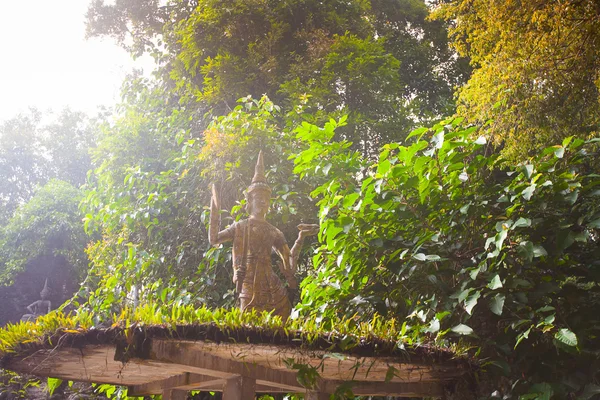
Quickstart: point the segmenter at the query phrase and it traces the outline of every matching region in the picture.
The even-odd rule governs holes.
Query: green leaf
[[[569,230],[562,230],[557,236],[557,244],[558,250],[562,251],[566,249],[572,245],[575,241],[575,236],[573,232]]]
[[[591,383],[586,385],[583,392],[579,398],[579,399],[583,400],[587,400],[591,398],[595,395],[600,393],[600,386]]]
[[[495,237],[495,245],[497,250],[501,250],[502,248],[503,243],[507,236],[508,232],[507,230],[501,230]]]
[[[355,192],[345,196],[343,200],[342,199],[342,204],[344,208],[348,208],[352,206],[358,198],[360,195],[360,194]]]
[[[514,348],[515,350],[522,340],[527,339],[530,333],[533,326],[530,327],[525,331],[521,333],[517,336],[517,340]]]
[[[395,367],[391,366],[389,366],[387,371],[386,373],[385,382],[387,383],[391,381],[396,375],[397,372],[399,372]]]
[[[520,396],[519,399],[522,400],[550,400],[554,393],[552,387],[547,383],[538,383],[540,384],[535,384],[530,387],[528,393]]]
[[[55,390],[62,384],[63,380],[58,378],[53,378],[49,377],[48,379],[47,377],[47,388],[50,395],[51,396],[52,396]]]
[[[476,291],[476,292],[467,298],[464,305],[465,309],[466,312],[470,315],[472,315],[472,311],[473,309],[476,305],[480,296],[480,291]]]
[[[561,146],[560,146],[555,149],[554,153],[557,158],[563,158],[565,149]]]
[[[419,261],[424,261],[428,258],[427,257],[425,254],[421,253],[417,253],[412,256],[413,258]]]
[[[391,166],[391,164],[389,160],[385,160],[381,162],[380,162],[377,169],[377,174],[384,175],[390,170]]]
[[[572,347],[576,347],[578,343],[577,336],[571,331],[569,329],[564,328],[560,330],[555,334],[554,338],[559,342],[567,346]]]
[[[468,296],[473,289],[471,288],[463,290],[459,295],[458,293],[458,298],[457,296],[459,302],[463,302]]]
[[[426,132],[428,131],[428,128],[424,127],[421,127],[414,130],[408,135],[406,139],[408,139],[414,136],[418,136],[417,140]]]
[[[497,315],[502,315],[503,308],[505,300],[505,295],[500,293],[492,297],[489,305],[492,312]]]
[[[519,244],[518,250],[521,255],[529,262],[533,261],[534,253],[534,246],[532,242],[528,241]]]
[[[577,190],[573,190],[575,191],[571,192],[564,196],[565,201],[566,201],[571,205],[575,204],[579,196],[579,191]]]
[[[491,290],[495,290],[502,287],[503,286],[500,278],[498,274],[496,274],[491,280],[487,287],[491,289]]]
[[[532,184],[522,191],[522,195],[525,200],[530,200],[535,190],[536,186],[536,184]]]
[[[587,227],[596,229],[600,229],[600,218],[586,224]]]
[[[548,254],[544,247],[540,245],[534,245],[533,248],[533,253],[534,257],[536,257],[547,256]]]
[[[480,272],[481,272],[481,265],[478,266],[472,269],[469,273],[470,278],[473,280],[475,280]]]
[[[470,327],[464,324],[459,324],[452,328],[451,327],[451,331],[460,335],[469,335],[473,334],[473,329]]]
[[[513,229],[521,227],[527,227],[531,226],[531,219],[521,217],[512,225],[511,229]]]
[[[536,310],[536,312],[545,312],[554,311],[555,309],[555,307],[547,305]]]

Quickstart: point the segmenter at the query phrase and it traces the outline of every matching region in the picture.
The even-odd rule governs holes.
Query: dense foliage
[[[301,222],[315,222],[316,210],[307,195],[310,190],[307,184],[294,179],[292,162],[288,161],[290,135],[283,134],[276,122],[279,111],[267,98],[256,100],[247,98],[227,116],[215,118],[201,136],[188,129],[190,114],[176,109],[155,111],[150,106],[161,99],[149,91],[138,102],[125,108],[122,116],[106,129],[93,156],[97,166],[91,175],[94,185],[88,192],[82,206],[85,211],[85,226],[89,233],[97,232],[101,237],[87,249],[93,266],[82,292],[84,302],[91,293],[89,306],[110,313],[117,311],[125,304],[157,299],[214,306],[234,305],[229,249],[210,249],[205,228],[210,185],[215,182],[222,194],[224,210],[234,209],[230,216],[223,215],[224,226],[242,215],[242,190],[250,183],[258,149],[265,149],[268,177],[274,193],[273,206],[269,217],[274,224],[282,227],[291,245],[298,231],[294,226]]]
[[[318,203],[321,226],[320,245],[311,263],[306,259],[302,273],[306,274],[297,315],[317,320],[324,329],[336,330],[339,317],[368,319],[378,314],[407,321],[402,329],[405,340],[415,345],[432,339],[445,346],[458,339],[474,347],[484,363],[484,396],[496,391],[508,396],[527,393],[590,394],[597,390],[597,337],[600,324],[593,311],[598,307],[598,231],[599,223],[597,142],[571,138],[544,150],[526,163],[511,165],[487,147],[488,131],[475,127],[463,128],[462,120],[448,120],[431,128],[414,131],[407,144],[391,143],[384,146],[375,165],[335,133],[346,123],[346,118],[331,120],[321,127],[309,123],[278,125],[277,107],[264,98],[260,101],[246,98],[229,115],[215,119],[202,138],[184,140],[170,158],[172,170],[149,174],[139,165],[128,167],[129,175],[115,181],[112,191],[89,193],[88,206],[104,193],[120,193],[115,199],[98,205],[89,223],[104,227],[104,237],[90,252],[99,280],[88,305],[105,316],[119,309],[136,284],[140,300],[174,304],[232,304],[228,248],[209,250],[201,224],[208,182],[219,181],[222,189],[241,199],[240,189],[250,178],[253,150],[263,146],[290,159],[286,161],[267,153],[271,166],[269,177],[275,187],[273,222],[282,227],[286,218],[303,220],[318,211],[296,191],[307,194],[306,181]],[[153,209],[155,199],[166,202],[165,211],[134,216]],[[188,224],[194,214],[189,232],[174,214],[183,210]],[[233,218],[239,218],[240,205],[229,200]],[[100,183],[113,170],[98,169]],[[166,246],[182,243],[170,257]],[[308,206],[297,215],[298,201]],[[165,241],[172,229],[179,236]],[[193,198],[188,194],[190,187],[198,188]],[[564,365],[574,372],[565,377]],[[302,178],[302,182],[293,179],[293,172]],[[176,278],[166,279],[176,270]]]
[[[13,279],[16,273],[25,269],[27,262],[43,256],[63,256],[74,270],[78,270],[77,276],[83,275],[87,266],[87,261],[83,250],[88,240],[84,232],[78,207],[82,197],[81,191],[66,182],[51,179],[49,183],[39,189],[31,200],[18,209],[6,226],[2,228],[0,236],[0,262],[3,266],[0,281],[4,283]]]
[[[266,94],[287,111],[311,114],[321,122],[332,112],[348,113],[350,122],[343,133],[367,154],[374,154],[380,145],[391,138],[401,138],[416,122],[437,118],[453,111],[452,88],[464,81],[469,72],[469,67],[448,48],[445,26],[438,21],[427,21],[428,9],[422,0],[334,1],[295,0],[291,1],[237,0],[169,1],[165,2],[122,0],[109,5],[102,0],[94,0],[88,11],[88,34],[116,36],[133,54],[151,53],[161,67],[157,73],[164,88],[178,96],[181,104],[221,115],[233,109],[237,99],[247,95],[258,97]]]
[[[412,144],[385,144],[376,165],[361,160],[358,154],[345,150],[349,145],[333,141],[335,124],[321,129],[306,124],[297,129],[297,137],[310,146],[295,157],[296,171],[304,176],[325,172],[329,180],[312,193],[320,199],[321,246],[314,258],[315,276],[304,280],[300,312],[335,319],[339,314],[368,316],[376,313],[409,320],[406,329],[417,342],[429,336],[441,344],[460,338],[473,345],[485,368],[486,378],[504,376],[481,387],[484,396],[539,398],[579,396],[588,398],[600,388],[592,382],[598,382],[600,320],[596,311],[600,305],[600,200],[597,140],[565,139],[561,145],[549,147],[526,163],[508,166],[499,156],[486,154],[486,136],[474,126],[463,130],[460,120],[448,120],[431,128],[414,131]]]
[[[492,117],[491,130],[497,143],[506,143],[506,153],[514,158],[525,155],[574,134],[583,136],[597,134],[600,120],[599,87],[598,75],[600,64],[599,10],[596,2],[591,0],[545,1],[541,0],[527,1],[504,0],[491,2],[484,0],[454,0],[443,3],[436,16],[450,20],[453,25],[450,31],[455,46],[461,55],[470,57],[475,70],[469,82],[459,90],[460,113],[473,121],[483,123]]]
[[[131,75],[124,84],[122,105],[100,124],[67,110],[52,124],[35,111],[0,124],[0,267],[0,279],[8,282],[28,267],[45,274],[57,259],[85,281],[71,303],[76,317],[55,316],[0,332],[0,347],[33,337],[35,329],[86,328],[121,317],[160,324],[197,320],[237,324],[258,320],[235,311],[210,313],[205,308],[234,307],[230,247],[209,247],[205,228],[212,183],[221,194],[223,227],[244,215],[243,189],[250,183],[258,150],[264,150],[268,181],[274,190],[269,221],[283,231],[289,243],[296,239],[298,223],[321,223],[319,238],[305,246],[298,273],[302,292],[291,325],[311,331],[345,332],[382,321],[404,321],[399,326],[377,325],[404,343],[470,347],[482,364],[478,396],[486,398],[589,398],[600,393],[600,316],[600,182],[598,154],[598,9],[592,1],[533,2],[462,0],[426,2],[421,0],[317,1],[118,0],[110,4],[94,0],[88,11],[88,34],[114,36],[135,55],[150,53],[158,63],[153,80]],[[460,117],[436,122],[454,112],[453,89],[457,88]],[[261,315],[260,322],[280,328],[282,323]],[[470,57],[474,72],[464,87],[471,70],[459,56]],[[447,46],[446,23],[458,56]],[[82,252],[88,240],[89,271]],[[428,4],[439,8],[430,20]],[[90,168],[83,195],[79,188]]]

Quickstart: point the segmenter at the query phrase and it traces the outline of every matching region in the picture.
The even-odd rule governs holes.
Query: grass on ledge
[[[138,342],[141,337],[172,337],[177,339],[259,343],[286,345],[304,348],[350,353],[365,356],[397,356],[429,363],[451,360],[471,364],[466,355],[466,347],[459,345],[452,345],[448,348],[426,345],[417,345],[406,335],[406,323],[399,323],[394,319],[386,319],[376,315],[369,322],[359,322],[356,317],[343,318],[328,324],[332,329],[326,330],[316,317],[291,319],[284,322],[280,317],[254,311],[242,312],[238,309],[209,309],[205,307],[198,308],[188,305],[166,307],[152,303],[142,305],[135,309],[125,308],[120,315],[113,314],[112,320],[100,328],[94,326],[94,313],[82,310],[68,316],[58,310],[39,318],[34,322],[24,322],[9,324],[0,330],[0,359],[16,356],[43,348],[54,348],[59,343],[71,343],[78,346],[95,343],[101,340],[107,343],[123,342],[128,343]]]

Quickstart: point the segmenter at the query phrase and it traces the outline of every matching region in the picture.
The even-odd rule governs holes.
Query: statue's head
[[[270,203],[271,189],[267,183],[264,171],[264,165],[262,151],[260,151],[258,157],[257,163],[255,167],[255,173],[251,184],[246,191],[246,196],[247,204],[246,209],[250,215],[256,216],[259,215],[264,217],[268,210]]]
[[[253,216],[259,216],[263,217],[267,214],[270,204],[270,196],[271,192],[264,190],[255,190],[255,191],[248,193],[246,197],[247,201],[246,209],[249,214]]]
[[[40,291],[40,296],[42,300],[47,300],[50,295],[50,291],[48,287],[48,279],[46,279],[45,282],[44,286],[41,292]]]

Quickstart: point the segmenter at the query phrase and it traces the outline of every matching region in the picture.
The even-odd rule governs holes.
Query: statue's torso
[[[279,278],[275,273],[271,265],[271,254],[273,248],[281,248],[285,243],[285,239],[281,231],[265,221],[245,219],[236,223],[228,229],[233,236],[233,255],[234,273],[239,274],[239,270],[245,268],[245,272],[240,297],[242,309],[251,308],[261,311],[269,311],[274,310],[275,314],[288,315],[291,308],[286,289]]]

